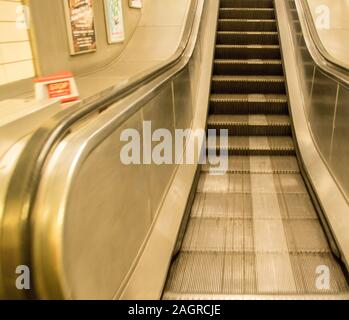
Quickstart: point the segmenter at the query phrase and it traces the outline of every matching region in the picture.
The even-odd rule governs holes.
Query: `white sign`
[[[132,8],[142,8],[142,0],[129,0],[129,7]]]
[[[34,80],[35,86],[36,100],[44,100],[48,99],[56,101],[60,101],[64,103],[70,102],[78,100],[79,95],[78,90],[74,76],[71,72],[62,72],[44,77],[42,77]]]
[[[125,40],[125,35],[123,15],[122,6],[122,0],[104,0],[105,10],[106,21],[108,37],[108,42],[111,44],[121,42]]]

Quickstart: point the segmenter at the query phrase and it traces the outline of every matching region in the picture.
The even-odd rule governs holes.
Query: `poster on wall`
[[[70,51],[72,55],[80,54],[90,52],[96,51],[96,36],[94,20],[94,13],[93,9],[92,0],[64,0],[69,41],[70,47]]]
[[[132,8],[142,8],[142,0],[129,0],[129,7]]]
[[[125,40],[125,35],[123,15],[122,6],[122,0],[104,0],[105,9],[106,23],[107,27],[108,39],[109,44],[117,43]]]

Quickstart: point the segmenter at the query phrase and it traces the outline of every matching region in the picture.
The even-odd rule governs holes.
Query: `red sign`
[[[35,80],[35,86],[36,96],[37,100],[52,99],[59,100],[63,103],[67,102],[71,102],[77,100],[79,95],[78,90],[73,74],[70,72],[61,72],[56,74],[50,75],[36,79]]]
[[[47,86],[49,98],[54,98],[71,95],[71,89],[70,82],[68,81],[59,81],[61,82],[51,83],[47,85]]]

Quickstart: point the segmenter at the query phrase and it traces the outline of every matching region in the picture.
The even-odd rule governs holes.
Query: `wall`
[[[120,44],[108,45],[103,0],[94,0],[95,21],[95,25],[97,37],[97,50],[96,52],[75,56],[70,55],[69,45],[67,35],[63,0],[29,0],[29,4],[31,11],[33,26],[33,31],[35,35],[35,47],[38,59],[37,64],[39,74],[43,75],[58,72],[64,70],[69,70],[77,74],[85,73],[91,71],[91,68],[97,69],[113,61],[120,53],[130,39],[141,16],[141,10],[137,9],[130,9],[128,6],[128,0],[123,0],[123,6],[126,41]]]
[[[18,17],[21,1],[19,0],[14,1],[4,0],[0,0],[0,85],[10,83],[15,81],[32,77],[34,72],[31,49],[27,30],[24,28],[18,28],[16,21]]]
[[[136,75],[145,72],[169,59],[176,51],[181,40],[191,2],[190,0],[143,0],[142,16],[134,32],[132,37],[123,51],[116,59],[116,62],[111,64],[99,71],[88,74],[87,76],[77,77],[77,83],[81,99],[90,99],[94,96],[99,96],[101,92],[105,92],[105,90],[114,89],[120,85],[127,83]]]
[[[74,56],[70,55],[65,21],[63,0],[27,0],[31,8],[33,26],[32,31],[36,45],[34,47],[36,62],[39,70],[38,74],[44,75],[65,70],[71,70],[75,73],[80,96],[82,100],[98,97],[100,93],[127,82],[137,74],[144,72],[168,59],[177,49],[180,42],[191,0],[143,0],[143,9],[129,9],[127,0],[123,0],[123,4],[126,33],[126,41],[121,44],[111,45],[107,44],[107,38],[103,4],[103,0],[94,0],[97,41],[98,48],[96,52]],[[0,100],[17,97],[33,99],[33,84],[31,79],[9,85],[0,86]]]

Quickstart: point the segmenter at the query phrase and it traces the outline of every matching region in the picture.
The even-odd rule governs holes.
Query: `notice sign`
[[[107,30],[108,36],[108,40],[109,44],[121,42],[125,40],[125,35],[123,15],[122,6],[122,0],[104,0],[105,11]]]
[[[64,96],[70,96],[71,94],[71,86],[69,81],[57,81],[59,82],[54,82],[47,85],[48,93],[49,98],[51,99]]]
[[[70,72],[62,72],[44,77],[42,77],[34,80],[35,84],[36,100],[43,100],[47,99],[58,100],[63,103],[75,101],[77,100],[79,95],[76,83],[73,74]]]
[[[70,47],[70,51],[72,55],[95,51],[96,49],[96,35],[94,21],[94,13],[93,9],[92,0],[64,0],[68,33]]]

